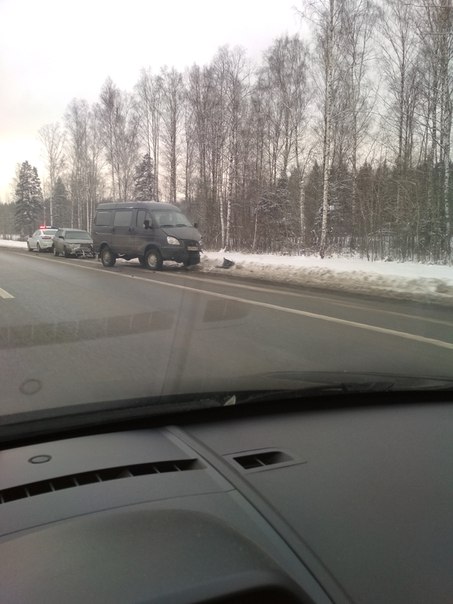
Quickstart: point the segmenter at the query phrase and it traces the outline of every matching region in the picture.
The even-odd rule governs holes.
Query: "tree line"
[[[306,0],[299,13],[311,31],[304,40],[299,35],[279,37],[263,54],[258,64],[253,64],[243,49],[221,47],[208,65],[194,65],[182,72],[166,67],[156,73],[143,69],[133,91],[121,91],[109,77],[104,83],[96,103],[72,99],[61,122],[45,125],[39,133],[48,162],[44,193],[31,193],[38,174],[26,161],[19,169],[14,207],[16,230],[25,232],[41,221],[90,229],[96,204],[106,200],[148,199],[180,203],[193,220],[199,222],[206,246],[261,252],[308,253],[357,252],[372,259],[385,257],[442,262],[451,261],[451,215],[452,211],[451,162],[453,0],[419,0],[415,5],[397,0]]]

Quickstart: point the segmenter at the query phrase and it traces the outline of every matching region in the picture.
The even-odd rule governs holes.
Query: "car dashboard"
[[[453,602],[453,412],[449,402],[409,403],[387,394],[387,404],[317,407],[272,405],[247,409],[232,408],[172,417],[168,420],[58,438],[47,438],[6,448],[0,452],[0,599],[2,603],[106,602],[151,603],[245,602],[314,603],[343,602],[378,603]]]

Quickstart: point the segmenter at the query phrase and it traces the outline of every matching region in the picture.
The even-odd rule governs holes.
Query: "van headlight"
[[[167,236],[167,243],[170,245],[180,245],[180,241],[176,238],[171,236]]]

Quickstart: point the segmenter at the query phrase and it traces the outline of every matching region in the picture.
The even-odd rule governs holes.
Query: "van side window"
[[[137,227],[143,228],[145,220],[149,220],[151,225],[152,224],[151,217],[148,211],[143,209],[137,211],[137,215],[136,222]]]
[[[107,211],[97,211],[95,223],[98,226],[109,226],[110,224],[110,219],[111,213]]]
[[[115,213],[114,222],[114,226],[131,226],[132,210],[117,210]]]

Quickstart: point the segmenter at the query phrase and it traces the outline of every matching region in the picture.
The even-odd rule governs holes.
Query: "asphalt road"
[[[153,273],[131,263],[118,263],[113,269],[105,269],[98,261],[57,258],[50,255],[0,249],[0,406],[2,414],[84,403],[183,392],[202,392],[297,385],[303,385],[303,380],[294,373],[307,371],[396,373],[413,376],[453,376],[453,314],[450,309],[426,305],[252,282],[173,267]]]

